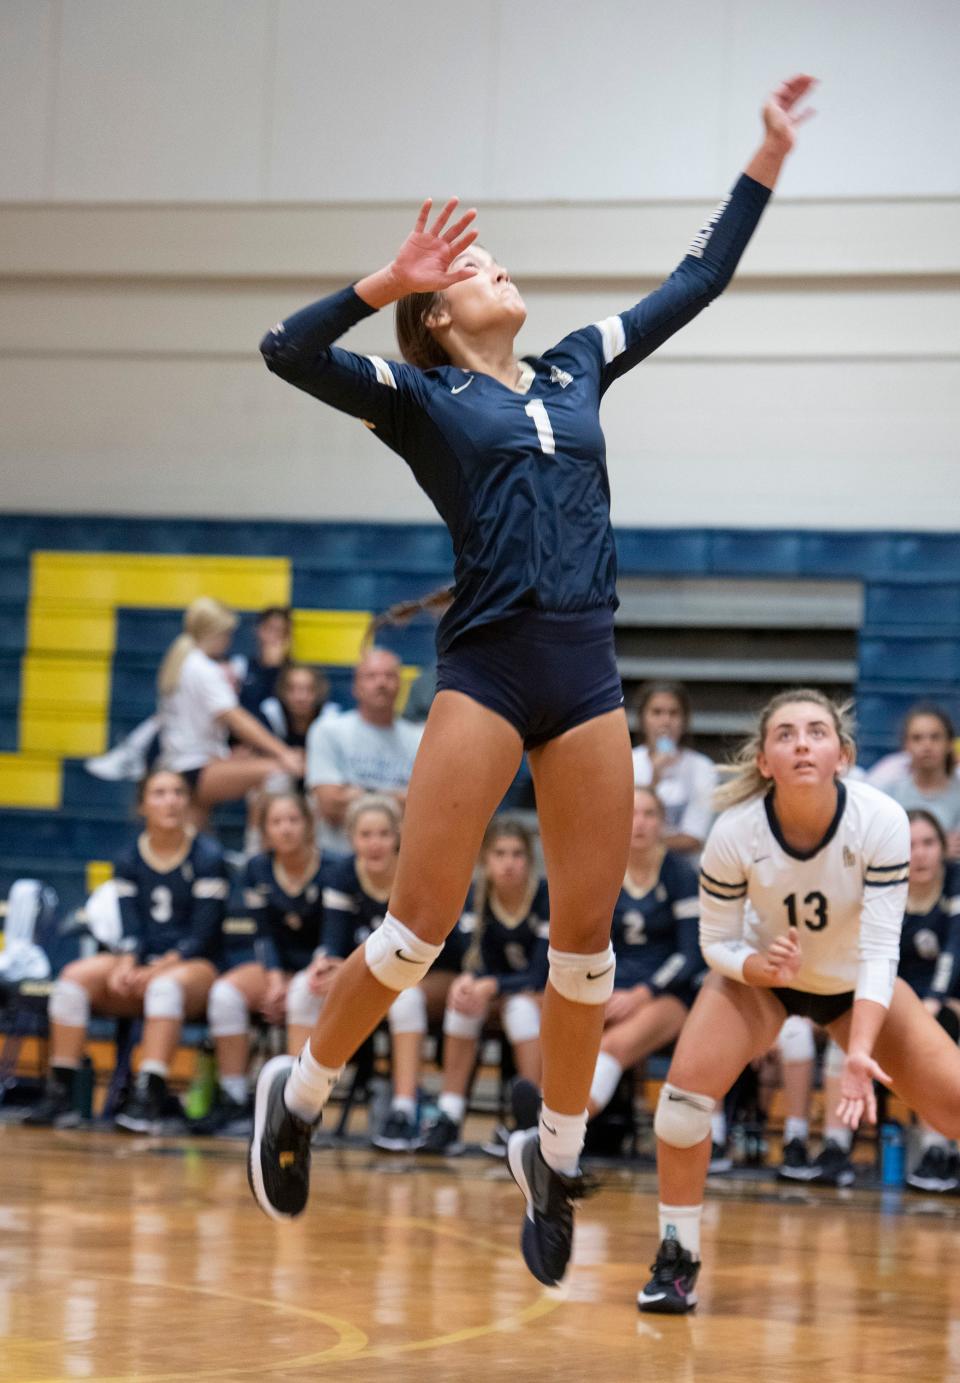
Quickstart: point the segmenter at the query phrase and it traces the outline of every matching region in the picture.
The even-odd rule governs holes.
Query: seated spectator
[[[219,1087],[210,1112],[191,1126],[195,1134],[241,1132],[252,1115],[248,1078],[250,1013],[260,1013],[271,1023],[287,1025],[287,1051],[297,1054],[309,1035],[337,961],[328,958],[323,948],[324,870],[314,837],[314,820],[308,804],[298,793],[282,792],[268,796],[261,805],[260,825],[266,849],[247,862],[244,880],[244,903],[257,928],[250,955],[214,982],[207,1002],[207,1019],[215,1045],[219,1075]]]
[[[690,704],[686,689],[677,682],[651,682],[639,687],[636,703],[642,741],[633,752],[635,784],[639,787],[652,786],[664,807],[664,845],[671,851],[698,855],[704,844],[713,816],[712,801],[717,784],[716,766],[706,756],[683,745],[689,730]]]
[[[304,664],[287,663],[279,672],[274,694],[264,699],[255,712],[270,731],[291,748],[305,749],[308,730],[318,717],[329,719],[339,715],[341,708],[329,702],[330,684],[324,673],[318,669]]]
[[[326,951],[332,962],[343,960],[381,924],[386,913],[397,864],[400,835],[400,810],[394,797],[370,793],[353,801],[347,811],[346,828],[353,855],[330,863],[324,893]],[[439,1020],[452,981],[460,969],[467,942],[458,927],[450,934],[438,959],[418,986],[400,992],[386,1015],[390,1033],[393,1089],[390,1109],[383,1127],[372,1131],[372,1144],[380,1150],[392,1152],[409,1151],[417,1134],[416,1108],[423,1039],[431,1019]]]
[[[923,702],[912,707],[905,718],[903,733],[903,748],[909,757],[908,765],[902,776],[888,783],[884,790],[907,810],[921,809],[933,813],[946,835],[948,859],[960,858],[960,782],[953,776],[956,765],[953,746],[955,734],[951,719],[944,710],[932,703]]]
[[[184,614],[184,632],[169,647],[158,676],[161,745],[160,764],[185,776],[194,791],[194,820],[203,822],[212,803],[242,798],[251,788],[260,787],[271,774],[282,772],[299,779],[303,770],[303,751],[290,748],[240,705],[220,660],[225,656],[237,621],[235,614],[217,601],[204,597],[193,602]],[[256,754],[243,747],[231,754],[227,742],[229,732]]]
[[[463,972],[451,984],[443,1021],[444,1043],[442,1087],[436,1117],[425,1126],[418,1150],[454,1157],[464,1150],[461,1134],[469,1082],[475,1067],[479,1038],[486,1020],[495,1014],[511,1047],[519,1078],[538,1088],[541,1076],[540,1002],[547,980],[548,962],[549,904],[546,884],[535,873],[533,841],[530,832],[518,820],[495,816],[485,835],[480,856],[481,879],[471,890],[461,924],[471,937]],[[503,1157],[506,1151],[506,1129],[499,1129],[487,1150]]]
[[[356,708],[332,720],[315,721],[307,736],[307,780],[320,824],[320,841],[325,849],[342,853],[351,851],[344,820],[350,803],[369,792],[386,793],[394,797],[402,812],[407,786],[423,728],[397,718],[395,709],[400,689],[400,661],[393,653],[374,647],[364,654],[355,671],[353,686]]]
[[[588,1116],[595,1117],[611,1100],[624,1072],[678,1037],[694,995],[694,982],[706,968],[698,946],[699,905],[697,876],[685,859],[666,850],[663,841],[664,806],[651,787],[635,789],[633,824],[626,875],[614,911],[612,937],[616,958],[615,990],[604,1009],[604,1030],[588,1104]]]
[[[51,1059],[47,1094],[26,1122],[39,1125],[76,1123],[72,1111],[74,1077],[80,1065],[91,1011],[118,1017],[144,1017],[139,1073],[131,1097],[116,1118],[119,1126],[134,1132],[158,1132],[168,1103],[167,1074],[185,1018],[200,1018],[216,975],[228,884],[223,852],[215,841],[193,832],[189,825],[189,786],[183,774],[155,768],[142,783],[140,805],[145,827],[138,840],[115,864],[115,882],[122,923],[122,936],[118,949],[66,965],[55,984],[49,1000]]]
[[[289,660],[292,634],[291,611],[285,607],[268,607],[258,614],[255,627],[256,652],[252,658],[234,657],[231,662],[238,681],[238,694],[240,705],[255,715],[263,701],[275,695],[278,676]]]

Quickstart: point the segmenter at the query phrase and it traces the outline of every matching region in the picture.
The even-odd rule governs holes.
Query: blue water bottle
[[[881,1181],[883,1186],[902,1186],[905,1181],[905,1140],[903,1126],[895,1120],[882,1125],[880,1132],[881,1146]]]

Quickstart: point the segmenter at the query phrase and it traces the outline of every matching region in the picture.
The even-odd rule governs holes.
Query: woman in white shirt
[[[635,786],[653,788],[664,809],[665,820],[663,843],[667,850],[695,855],[702,849],[713,817],[712,799],[717,786],[717,769],[708,757],[683,745],[690,723],[690,702],[686,689],[679,683],[660,681],[643,684],[637,694],[636,706],[643,741],[633,752]]]
[[[184,615],[184,631],[169,647],[158,674],[161,761],[164,767],[183,774],[194,791],[194,816],[205,820],[208,808],[216,802],[240,799],[251,789],[261,787],[270,774],[282,773],[301,778],[304,768],[303,751],[289,748],[242,706],[220,661],[228,650],[237,621],[236,615],[219,601],[202,596],[191,603]],[[227,739],[230,733],[245,746],[231,754]]]

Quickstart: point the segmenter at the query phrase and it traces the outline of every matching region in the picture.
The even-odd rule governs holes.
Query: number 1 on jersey
[[[553,431],[545,405],[541,400],[533,400],[525,406],[525,412],[533,421],[536,428],[542,452],[546,455],[555,455],[555,440]]]

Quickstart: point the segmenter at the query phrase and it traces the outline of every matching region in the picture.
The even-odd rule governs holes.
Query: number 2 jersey
[[[644,983],[655,996],[665,993],[674,994],[687,1004],[691,1001],[694,981],[705,968],[698,944],[699,907],[696,876],[690,865],[676,854],[665,852],[656,882],[646,891],[635,888],[628,876],[625,880],[614,908],[612,940],[616,957],[615,988],[627,989]]]
[[[742,980],[743,964],[748,955],[763,951],[792,925],[797,928],[803,963],[790,988],[817,994],[838,994],[868,986],[871,999],[886,989],[888,1001],[900,956],[900,937],[906,899],[910,852],[909,824],[904,810],[890,797],[861,781],[838,782],[836,813],[819,845],[807,852],[794,851],[784,840],[775,814],[774,793],[756,797],[722,812],[711,830],[700,863],[700,945],[708,965],[731,978]]]
[[[191,839],[177,858],[161,860],[153,853],[145,833],[115,861],[114,874],[122,924],[121,950],[134,953],[140,963],[177,949],[184,960],[203,958],[219,962],[229,882],[223,851],[217,842],[200,833]]]
[[[598,408],[607,388],[693,318],[726,287],[770,197],[770,190],[745,174],[695,238],[683,260],[663,284],[634,307],[571,333],[543,355],[526,359],[526,392],[515,392],[488,374],[446,366],[426,370],[348,352],[332,345],[348,329],[374,312],[350,286],[292,315],[264,337],[260,347],[269,369],[305,392],[361,420],[406,461],[452,535],[455,561],[455,598],[438,627],[437,644],[441,654],[465,631],[532,608],[564,613],[616,606],[616,564],[604,443]]]

